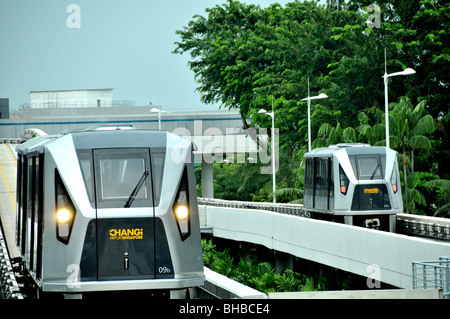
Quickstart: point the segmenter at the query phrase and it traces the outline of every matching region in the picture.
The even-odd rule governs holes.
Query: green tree
[[[434,213],[434,216],[448,218],[450,218],[450,180],[446,179],[435,179],[433,180],[427,181],[426,186],[430,188],[437,188],[439,193],[436,199],[435,204],[437,208]]]
[[[312,106],[312,141],[317,140],[316,146],[331,144],[333,140],[343,141],[335,133],[345,127],[348,131],[343,139],[384,145],[384,96],[382,75],[384,71],[384,50],[387,49],[387,72],[392,73],[412,66],[417,72],[414,76],[402,77],[389,83],[389,99],[404,104],[421,103],[422,116],[414,117],[414,107],[410,106],[411,111],[391,109],[391,144],[400,151],[407,197],[415,171],[427,172],[438,175],[444,180],[450,179],[450,167],[446,162],[450,155],[449,108],[450,63],[449,34],[450,6],[447,0],[410,1],[406,0],[381,0],[376,2],[381,7],[381,27],[371,29],[366,24],[368,6],[373,0],[328,0],[325,7],[316,1],[292,2],[283,7],[277,4],[264,8],[231,0],[227,0],[224,4],[207,9],[205,16],[197,15],[178,33],[180,39],[175,45],[174,53],[192,55],[189,65],[195,76],[204,103],[221,102],[223,107],[239,110],[245,127],[271,127],[270,117],[258,113],[259,108],[274,109],[277,128],[280,133],[280,152],[301,161],[295,154],[305,149],[307,142],[307,108],[303,98],[307,96],[307,81],[309,77],[311,96],[324,91],[330,98],[314,102]],[[229,186],[218,185],[217,194],[257,200],[271,200],[271,182],[269,176],[259,177],[230,165],[227,175],[220,176],[223,182],[230,182]],[[287,165],[279,165],[283,173],[277,174],[277,192],[288,195],[294,194],[291,190],[301,188],[302,183]],[[414,101],[402,102],[401,96],[416,97]],[[432,118],[436,129],[428,133]],[[435,204],[427,198],[427,205]],[[417,151],[426,148],[427,153]]]
[[[333,144],[344,143],[356,143],[356,131],[352,127],[348,127],[343,129],[340,123],[337,123],[336,127],[332,127],[329,123],[323,123],[320,127],[317,136],[319,137],[312,142],[312,148],[325,147],[329,146]]]
[[[380,6],[381,20],[381,28],[372,28],[372,33],[383,48],[387,48],[388,56],[388,74],[411,66],[417,73],[413,76],[407,77],[402,81],[392,81],[389,85],[390,100],[397,100],[401,96],[417,97],[417,101],[426,100],[429,113],[437,122],[437,129],[431,137],[433,147],[429,152],[428,158],[424,158],[422,163],[417,163],[422,166],[422,170],[429,168],[429,158],[438,166],[439,174],[445,178],[450,178],[450,167],[447,163],[450,146],[450,131],[449,126],[450,96],[448,92],[450,84],[450,5],[448,0],[430,0],[420,1],[398,0],[381,0],[375,2]],[[366,11],[368,5],[375,3],[371,0],[350,0],[348,8],[352,10]]]
[[[227,108],[240,110],[244,128],[257,124],[263,127],[270,127],[270,118],[256,113],[261,107],[268,108],[272,101],[276,115],[276,125],[280,130],[281,144],[289,146],[292,151],[304,145],[307,124],[304,120],[306,113],[306,105],[299,100],[307,96],[307,78],[310,78],[312,95],[320,87],[334,89],[336,83],[327,83],[328,65],[340,60],[345,55],[351,55],[353,49],[339,50],[343,45],[332,39],[332,28],[353,24],[358,20],[363,25],[362,16],[357,12],[329,10],[313,1],[297,2],[288,3],[284,9],[276,3],[262,10],[259,6],[243,4],[237,1],[228,0],[225,4],[206,10],[207,17],[196,15],[183,30],[177,31],[181,38],[173,53],[190,53],[192,58],[188,65],[194,72],[199,85],[198,89],[204,102],[221,102]],[[359,108],[357,101],[363,102],[366,97],[356,94],[351,97],[339,96],[334,100],[315,105],[318,111],[317,121],[329,122],[330,109],[327,104],[345,111],[351,109],[353,113]],[[252,123],[246,121],[252,115]]]
[[[392,148],[399,150],[403,166],[404,190],[406,212],[409,213],[408,186],[408,173],[407,168],[408,156],[410,161],[411,172],[414,173],[414,154],[417,149],[421,149],[428,150],[432,147],[429,139],[426,135],[432,134],[435,129],[434,120],[431,115],[427,114],[425,109],[426,101],[424,100],[420,102],[414,107],[408,97],[401,97],[399,102],[389,104],[391,109],[389,115],[390,137],[390,144]],[[386,141],[381,141],[384,145]]]
[[[181,54],[186,52],[190,52],[192,59],[189,63],[190,68],[194,71],[202,101],[206,103],[220,102],[227,108],[240,110],[245,128],[249,127],[246,120],[251,103],[254,98],[253,85],[253,76],[260,69],[264,69],[267,65],[264,55],[265,48],[264,43],[258,43],[254,41],[257,23],[258,21],[270,18],[264,15],[259,6],[242,4],[238,1],[228,0],[225,4],[206,9],[207,17],[196,14],[184,29],[176,32],[181,38],[173,52]],[[275,5],[272,10],[278,10]]]
[[[392,148],[397,149],[400,153],[399,159],[403,167],[404,191],[406,212],[409,212],[410,208],[414,209],[413,201],[409,201],[408,197],[411,195],[415,202],[424,205],[426,202],[424,196],[413,187],[414,183],[408,184],[408,176],[414,177],[414,155],[417,149],[428,150],[432,148],[431,142],[427,136],[433,133],[435,129],[434,118],[425,111],[426,101],[424,100],[420,102],[414,107],[411,101],[408,97],[401,97],[398,103],[390,103],[389,125],[390,144]],[[385,124],[377,124],[372,127],[367,123],[367,115],[359,114],[360,124],[358,130],[362,136],[371,136],[375,145],[386,145],[385,132]],[[409,165],[410,169],[407,169]]]

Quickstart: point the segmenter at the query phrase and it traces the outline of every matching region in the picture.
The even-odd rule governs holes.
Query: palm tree
[[[318,131],[317,137],[312,144],[312,148],[325,147],[333,144],[342,143],[352,143],[356,142],[356,134],[355,130],[351,127],[346,127],[348,128],[343,129],[340,123],[337,123],[336,127],[332,127],[329,123],[322,123]]]
[[[406,208],[407,213],[409,212],[408,203],[407,158],[410,153],[411,172],[414,172],[414,153],[416,149],[431,149],[431,142],[425,135],[433,133],[435,129],[434,120],[431,115],[427,114],[425,109],[426,101],[423,100],[413,107],[412,103],[408,97],[401,97],[399,102],[390,104],[391,111],[389,115],[390,131],[390,143],[391,147],[398,150],[402,155]]]
[[[438,187],[444,190],[440,197],[437,201],[436,204],[438,208],[436,210],[434,214],[434,216],[447,218],[450,218],[450,180],[444,179],[437,179],[426,182],[428,185],[433,187]]]

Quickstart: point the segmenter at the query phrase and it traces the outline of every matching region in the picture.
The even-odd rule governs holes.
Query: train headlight
[[[190,235],[190,214],[189,209],[190,211],[189,199],[188,186],[187,171],[185,167],[181,180],[174,203],[172,207],[173,211],[177,224],[178,230],[180,234],[181,239],[184,240]]]
[[[398,189],[397,182],[397,177],[395,165],[394,166],[391,176],[390,181],[392,188],[393,192],[396,193]]]
[[[76,213],[76,209],[59,174],[60,173],[55,169],[55,207],[56,235],[58,240],[64,244],[68,244],[72,230]]]
[[[349,180],[347,176],[340,165],[339,166],[339,172],[340,188],[340,192],[345,195],[347,194],[349,184]]]
[[[175,213],[178,220],[180,220],[187,219],[189,214],[187,206],[183,205],[177,205],[175,209]]]
[[[58,211],[57,212],[56,216],[58,223],[66,223],[71,219],[71,215],[70,211],[64,208],[63,208]]]

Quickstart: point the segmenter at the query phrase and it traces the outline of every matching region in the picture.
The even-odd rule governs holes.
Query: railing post
[[[444,291],[444,295],[446,299],[450,299],[450,258],[449,258],[446,263],[445,272],[445,286],[443,287]]]
[[[424,263],[423,268],[423,277],[424,285],[424,289],[427,289],[427,285],[426,272],[426,266]]]

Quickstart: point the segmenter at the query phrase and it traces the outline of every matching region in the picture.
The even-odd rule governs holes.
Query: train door
[[[99,149],[93,151],[94,167],[95,202],[97,218],[96,230],[97,236],[97,280],[148,279],[155,279],[155,228],[160,227],[155,224],[155,206],[150,159],[150,151],[147,147],[137,149]]]
[[[17,242],[21,249],[21,254],[25,258],[28,268],[35,273],[37,278],[41,279],[42,239],[43,216],[42,203],[42,165],[40,165],[43,155],[29,157],[22,155],[19,156],[18,171],[18,204],[17,227]]]
[[[334,180],[333,171],[334,173],[333,166],[333,159],[331,156],[328,160],[327,166],[328,168],[328,211],[334,211]]]
[[[314,202],[313,204],[316,209],[324,211],[329,210],[329,182],[330,184],[329,175],[329,158],[325,157],[314,158],[314,173],[315,171],[314,180]]]
[[[306,158],[305,174],[304,191],[304,206],[307,208],[313,208],[314,190],[314,159],[312,158]]]

